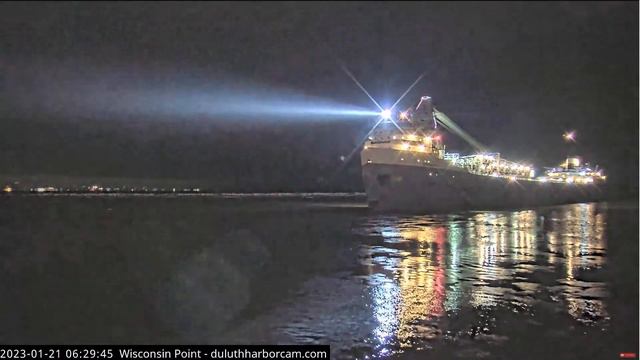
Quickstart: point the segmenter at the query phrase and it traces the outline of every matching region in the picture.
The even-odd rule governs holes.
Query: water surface
[[[34,343],[262,343],[331,344],[334,358],[610,358],[616,358],[619,352],[638,351],[638,210],[636,205],[595,203],[509,211],[488,211],[435,215],[388,216],[371,214],[352,196],[333,198],[307,196],[299,200],[155,196],[151,197],[30,197],[0,198],[0,275],[0,320],[3,325],[0,335],[3,342]]]

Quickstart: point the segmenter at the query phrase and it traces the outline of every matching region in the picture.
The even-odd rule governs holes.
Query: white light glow
[[[563,138],[567,141],[575,141],[575,131],[571,131],[563,134]]]

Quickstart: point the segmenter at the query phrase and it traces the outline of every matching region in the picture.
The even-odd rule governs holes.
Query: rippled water
[[[604,327],[609,318],[604,301],[607,296],[607,285],[597,279],[580,280],[581,272],[596,271],[606,264],[605,214],[598,211],[596,204],[585,204],[553,210],[543,215],[533,210],[501,213],[485,212],[467,216],[388,218],[367,219],[360,224],[356,232],[370,238],[362,248],[362,265],[371,274],[368,279],[371,290],[374,313],[377,323],[374,333],[375,349],[384,352],[387,346],[394,348],[412,347],[424,340],[441,339],[452,339],[469,334],[472,338],[487,335],[489,340],[506,341],[509,334],[495,336],[494,331],[496,318],[490,315],[492,308],[503,307],[517,313],[532,314],[538,301],[548,299],[565,308],[567,313],[581,323],[600,323]],[[486,313],[486,319],[468,329],[457,329],[442,319],[459,313],[466,308],[476,309],[481,317]]]
[[[330,344],[334,358],[616,358],[620,352],[638,351],[638,209],[636,204],[577,204],[528,210],[468,212],[444,215],[386,216],[371,214],[357,202],[308,200],[290,202],[225,200],[198,198],[23,198],[0,199],[0,322],[0,338],[3,342],[56,343],[264,343]]]
[[[277,333],[296,342],[311,343],[332,343],[337,358],[417,357],[456,358],[502,358],[516,355],[521,358],[592,356],[609,352],[614,358],[621,351],[637,349],[634,326],[625,319],[615,319],[613,325],[626,327],[631,332],[618,348],[610,342],[620,329],[613,330],[609,304],[612,300],[607,248],[608,213],[606,204],[577,204],[534,210],[495,212],[482,212],[437,216],[365,216],[356,220],[352,231],[358,255],[358,265],[353,271],[313,278],[285,304],[258,322],[268,323],[268,330],[261,329],[262,339],[279,339]],[[629,243],[629,276],[637,271],[637,232],[628,238],[615,240]],[[635,297],[613,299],[617,306],[626,301],[632,314],[632,304],[637,305],[637,284],[628,283],[636,288]]]

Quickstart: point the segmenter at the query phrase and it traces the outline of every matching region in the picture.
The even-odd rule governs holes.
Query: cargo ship
[[[490,152],[460,128],[443,113],[434,108],[430,97],[423,95],[417,105],[396,114],[388,110],[382,111],[380,119],[365,141],[361,154],[362,175],[369,207],[376,211],[391,211],[432,213],[455,210],[477,210],[518,208],[568,203],[598,201],[602,195],[602,186],[606,180],[603,170],[583,162],[579,156],[570,156],[557,166],[543,169],[538,175],[534,166],[507,160],[500,153]],[[468,155],[447,152],[440,129],[460,135],[476,149],[476,153]]]

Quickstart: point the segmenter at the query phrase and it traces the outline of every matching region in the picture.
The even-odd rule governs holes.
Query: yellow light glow
[[[13,191],[11,187],[9,186],[5,186],[3,190],[6,193],[11,193]]]
[[[410,146],[409,143],[405,143],[407,142],[403,143],[402,144],[401,146],[402,150],[408,150]]]
[[[416,141],[417,137],[416,134],[410,134],[409,136],[408,134],[408,139],[411,141]]]
[[[404,119],[403,120],[408,118],[407,112],[401,112],[400,115],[400,119]]]
[[[419,145],[418,147],[418,151],[423,152],[425,151],[425,146],[423,145]]]
[[[575,181],[574,177],[567,177],[565,181],[568,183],[573,183]]]

